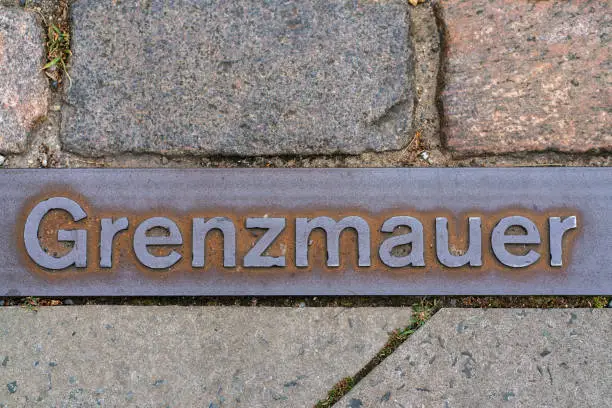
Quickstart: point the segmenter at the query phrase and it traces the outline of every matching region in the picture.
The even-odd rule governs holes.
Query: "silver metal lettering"
[[[270,256],[262,256],[263,252],[272,245],[272,244],[285,228],[286,222],[285,218],[247,218],[246,223],[246,228],[249,229],[259,228],[257,229],[268,229],[264,234],[248,252],[245,256],[243,261],[244,267],[284,267],[286,264],[285,256],[274,257]]]
[[[469,217],[469,242],[467,251],[462,255],[454,255],[450,253],[449,246],[448,222],[446,218],[442,217],[436,217],[436,251],[438,260],[445,266],[454,268],[463,266],[467,264],[471,266],[482,266],[482,243],[481,220],[479,217]]]
[[[153,217],[142,222],[135,231],[133,245],[136,256],[142,264],[152,269],[163,269],[171,267],[181,259],[181,255],[173,250],[167,256],[157,256],[153,255],[148,251],[147,246],[179,245],[183,243],[182,237],[180,231],[175,223],[170,219],[163,217]],[[150,230],[157,227],[167,229],[169,236],[147,236],[146,233]]]
[[[390,237],[383,241],[379,248],[379,257],[384,264],[390,267],[396,268],[408,266],[425,266],[424,254],[423,231],[423,226],[421,222],[415,218],[407,216],[397,216],[386,219],[381,228],[382,232],[392,233],[398,226],[405,226],[409,227],[411,231],[409,233]],[[408,255],[401,257],[395,256],[391,253],[394,247],[407,244],[411,244],[411,251]]]
[[[224,254],[223,267],[236,267],[236,235],[234,223],[229,218],[223,217],[215,217],[206,221],[202,218],[197,218],[193,219],[193,230],[192,267],[204,267],[205,263],[205,243],[207,235],[211,230],[216,229],[220,231],[223,236]]]
[[[540,254],[533,250],[524,255],[515,255],[507,251],[505,244],[540,244],[541,241],[539,232],[536,225],[528,218],[521,216],[512,216],[501,219],[492,232],[491,239],[492,249],[497,259],[503,264],[510,267],[517,268],[526,267],[533,264],[540,258]],[[506,235],[506,231],[513,226],[518,226],[522,228],[526,231],[526,235]]]
[[[114,221],[109,218],[103,218],[101,221],[100,244],[100,267],[105,268],[112,268],[112,246],[114,238],[118,232],[128,229],[128,219],[124,217]]]
[[[87,265],[87,231],[83,230],[58,230],[58,240],[62,242],[73,242],[74,246],[69,253],[61,257],[54,257],[45,252],[41,246],[38,236],[38,230],[43,219],[51,210],[62,210],[68,212],[72,217],[75,223],[87,217],[86,213],[75,201],[62,197],[55,197],[41,202],[34,207],[28,216],[24,228],[24,241],[26,250],[31,259],[41,267],[54,270],[60,270],[68,267],[74,265],[78,268],[85,268]]]
[[[370,251],[370,231],[369,226],[363,218],[356,216],[348,216],[337,222],[331,218],[322,216],[310,220],[306,218],[296,218],[296,266],[301,267],[308,267],[308,245],[311,232],[315,229],[319,228],[325,230],[327,241],[327,266],[336,267],[340,266],[339,253],[339,247],[340,235],[344,229],[351,228],[357,232],[358,240],[358,266],[371,266]]]
[[[549,217],[549,234],[550,257],[550,265],[557,267],[563,266],[563,248],[562,243],[565,232],[571,229],[575,229],[577,226],[577,220],[576,216],[570,216],[561,221],[561,217]]]

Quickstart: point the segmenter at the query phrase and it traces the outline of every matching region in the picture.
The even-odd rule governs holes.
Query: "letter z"
[[[286,263],[284,255],[279,257],[265,256],[261,254],[268,249],[285,228],[286,222],[285,218],[246,218],[246,229],[268,229],[249,251],[244,258],[243,262],[245,267],[274,267],[272,266],[284,267]]]

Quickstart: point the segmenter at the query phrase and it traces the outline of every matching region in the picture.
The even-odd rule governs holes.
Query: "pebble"
[[[420,158],[430,164],[432,164],[430,157],[430,156],[429,152],[425,151],[424,151],[419,154],[419,156]]]
[[[6,157],[1,155],[0,156],[0,166],[3,166],[4,165],[6,161]]]
[[[16,392],[18,387],[16,381],[14,381],[12,382],[7,384],[7,388],[10,394],[12,394]]]
[[[608,305],[608,308],[612,308],[612,299],[611,299]]]
[[[64,305],[74,305],[74,304],[73,300],[69,299],[64,299],[63,302]]]

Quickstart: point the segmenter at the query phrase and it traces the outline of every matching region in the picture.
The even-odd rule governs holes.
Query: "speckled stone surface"
[[[612,310],[608,309],[523,309],[442,309],[429,321],[359,383],[335,407],[339,408],[402,407],[598,407],[608,406],[612,400]]]
[[[26,148],[29,133],[37,122],[47,114],[48,83],[41,69],[44,64],[44,38],[41,27],[34,13],[15,7],[5,7],[0,4],[0,153],[20,153]]]
[[[412,61],[413,55],[409,34],[408,3],[404,0],[366,1],[328,0],[301,1],[289,0],[216,2],[195,0],[124,2],[77,0],[72,5],[72,85],[66,96],[68,104],[63,107],[62,140],[66,149],[86,156],[99,156],[122,152],[152,152],[170,155],[256,155],[357,153],[369,150],[381,151],[401,148],[411,139],[412,115],[414,102]]]
[[[610,56],[610,41],[612,18],[609,1],[591,0],[518,1],[512,0],[439,0],[438,5],[446,27],[445,85],[441,95],[443,109],[442,130],[448,146],[457,156],[465,155],[553,150],[573,153],[612,151],[612,123],[610,112],[612,108],[612,60]]]
[[[16,307],[0,307],[0,407],[93,407],[98,406],[121,407],[312,407],[339,379],[356,373],[380,350],[388,339],[388,332],[407,325],[411,315],[410,308],[355,308],[184,307],[73,306],[40,309],[37,313]]]

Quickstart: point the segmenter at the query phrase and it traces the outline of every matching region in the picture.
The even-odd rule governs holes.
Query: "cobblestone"
[[[0,153],[21,153],[26,149],[29,135],[39,121],[46,115],[48,101],[48,83],[41,69],[44,63],[44,39],[41,27],[34,13],[17,8],[6,7],[0,6]]]

